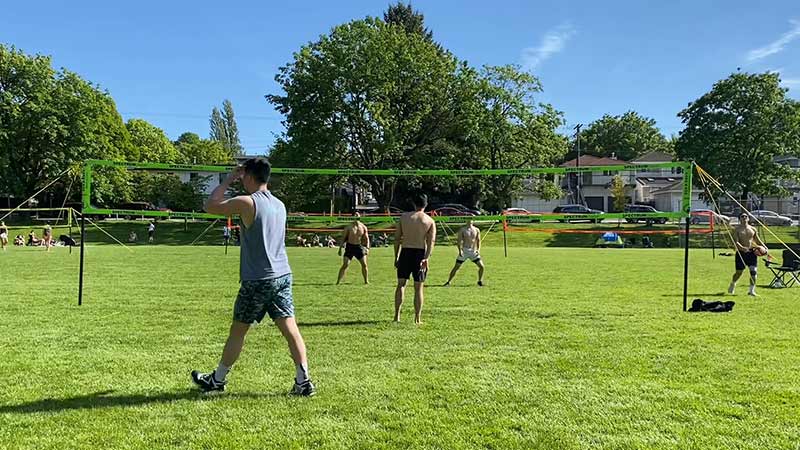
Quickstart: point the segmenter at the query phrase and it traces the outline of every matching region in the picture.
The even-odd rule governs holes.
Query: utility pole
[[[577,156],[576,161],[576,169],[580,169],[580,132],[583,125],[582,124],[578,124],[574,127],[575,131]],[[584,204],[583,198],[581,192],[581,174],[579,171],[575,173],[576,178],[576,202],[582,205]]]

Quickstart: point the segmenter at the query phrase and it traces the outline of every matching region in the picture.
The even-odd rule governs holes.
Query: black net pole
[[[716,259],[715,239],[715,229],[713,219],[712,217],[711,222],[711,234],[712,254],[712,259]]]
[[[78,305],[81,306],[82,304],[83,291],[84,273],[84,267],[85,245],[85,224],[86,220],[85,216],[81,215],[81,233],[80,252],[79,275],[79,284],[78,301]]]
[[[684,257],[684,269],[683,292],[683,311],[686,312],[687,310],[688,292],[688,275],[689,253],[689,241],[690,223],[690,219],[687,217],[685,220],[685,234]]]

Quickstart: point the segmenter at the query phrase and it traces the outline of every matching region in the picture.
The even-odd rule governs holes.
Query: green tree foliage
[[[149,202],[176,211],[202,211],[204,197],[203,193],[211,177],[195,177],[186,182],[182,182],[178,176],[172,174],[156,173],[135,174],[137,200]]]
[[[781,179],[797,179],[799,175],[786,166],[774,162],[774,157],[800,151],[800,104],[786,97],[786,89],[781,87],[778,75],[773,73],[754,74],[736,73],[714,84],[712,90],[690,104],[678,114],[685,126],[680,133],[676,146],[677,155],[680,159],[693,160],[723,183],[726,189],[747,199],[750,192],[759,195],[781,195],[785,193],[779,183]]]
[[[623,211],[626,204],[626,198],[625,185],[621,175],[617,174],[612,178],[610,191],[613,198],[613,204],[614,212],[618,212]]]
[[[23,199],[28,197],[63,170],[91,158],[124,160],[130,158],[135,152],[128,133],[112,99],[107,93],[65,69],[53,70],[49,56],[28,55],[17,49],[0,45],[0,193],[7,193]],[[120,171],[108,169],[97,174],[94,187],[95,200],[123,200],[126,195],[126,183]],[[55,190],[64,193],[66,181],[55,186]],[[79,190],[74,190],[75,199]]]
[[[142,119],[132,119],[125,123],[135,149],[134,161],[138,161],[164,163],[178,163],[183,161],[180,155],[173,144],[162,130]]]
[[[480,107],[478,132],[474,137],[483,168],[538,167],[553,165],[563,157],[567,149],[567,140],[555,131],[563,123],[563,115],[550,105],[536,103],[535,96],[542,91],[540,81],[531,74],[520,70],[516,65],[497,67],[485,67],[482,73],[479,93]],[[487,194],[487,205],[496,209],[507,206],[507,201],[520,187],[519,177],[497,177],[491,179],[489,184],[481,190]],[[556,198],[561,195],[560,189],[547,179],[542,177],[533,185],[540,197],[547,199]]]
[[[654,119],[644,117],[633,111],[629,111],[621,115],[614,116],[606,115],[588,125],[581,135],[581,150],[587,154],[598,156],[609,157],[613,155],[620,159],[629,161],[652,151],[658,151],[672,153],[672,147],[669,142],[657,127]]]
[[[228,153],[231,158],[242,155],[243,151],[240,141],[239,134],[232,103],[227,99],[223,101],[223,106],[221,111],[215,107],[212,110],[211,116],[209,121],[210,125],[210,139],[221,143]]]
[[[548,164],[558,159],[565,150],[565,140],[554,133],[562,118],[550,105],[537,105],[531,97],[539,88],[538,80],[512,67],[487,68],[482,75],[422,36],[375,19],[369,18],[335,27],[330,34],[300,49],[289,64],[281,68],[275,79],[284,89],[284,95],[268,95],[267,99],[285,116],[286,134],[279,139],[270,155],[274,164],[286,167],[392,168],[401,169],[444,167],[470,169]],[[360,177],[344,180],[327,177],[282,177],[295,196],[323,204],[330,199],[331,186],[345,181],[368,187],[381,206],[387,206],[411,189],[423,187],[433,198],[462,199],[474,204],[481,198],[499,206],[518,185],[512,180],[488,183],[477,179]]]
[[[182,159],[189,164],[227,164],[232,162],[232,158],[220,142],[208,139],[201,139],[197,134],[188,132],[182,134],[174,144]]]
[[[456,88],[459,83],[470,84],[473,72],[453,58],[438,51],[435,45],[421,37],[375,19],[365,19],[335,27],[331,33],[304,47],[296,53],[293,61],[279,70],[276,80],[285,91],[285,95],[268,95],[267,99],[285,116],[286,133],[269,155],[278,166],[391,168],[446,167],[429,158],[436,148],[452,148],[451,142],[466,134],[462,129],[466,124],[458,112],[463,103],[471,101],[465,90]],[[368,184],[381,205],[391,204],[398,180],[382,177],[366,177],[361,180]],[[311,192],[321,192],[315,187]],[[331,192],[329,187],[322,192]]]
[[[414,10],[411,5],[399,2],[389,6],[383,17],[385,23],[398,26],[404,29],[407,33],[416,34],[431,42],[433,41],[433,33],[424,26],[424,15],[418,11]]]

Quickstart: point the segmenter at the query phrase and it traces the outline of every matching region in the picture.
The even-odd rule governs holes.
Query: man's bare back
[[[428,236],[431,232],[435,233],[435,224],[432,218],[422,211],[417,211],[413,212],[408,212],[403,214],[400,219],[400,234],[401,244],[403,248],[426,249]]]

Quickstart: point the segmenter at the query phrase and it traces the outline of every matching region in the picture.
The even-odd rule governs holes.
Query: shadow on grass
[[[86,395],[60,399],[44,399],[13,405],[6,405],[0,406],[0,414],[9,413],[21,414],[59,412],[73,410],[113,407],[128,407],[187,400],[204,401],[219,398],[239,399],[244,398],[271,398],[286,395],[275,393],[241,393],[217,395],[206,395],[197,390],[189,390],[173,392],[164,392],[151,395],[145,394],[113,395],[113,391],[109,390]]]
[[[320,322],[298,323],[298,327],[320,327],[343,326],[372,325],[384,323],[388,323],[388,320],[383,321],[373,320],[370,321],[358,320],[355,321],[334,321]]]
[[[692,298],[705,297],[703,296],[709,297],[713,297],[726,296],[728,293],[724,292],[708,293],[688,293],[687,296]],[[662,294],[662,297],[682,297],[682,292],[677,294]]]

